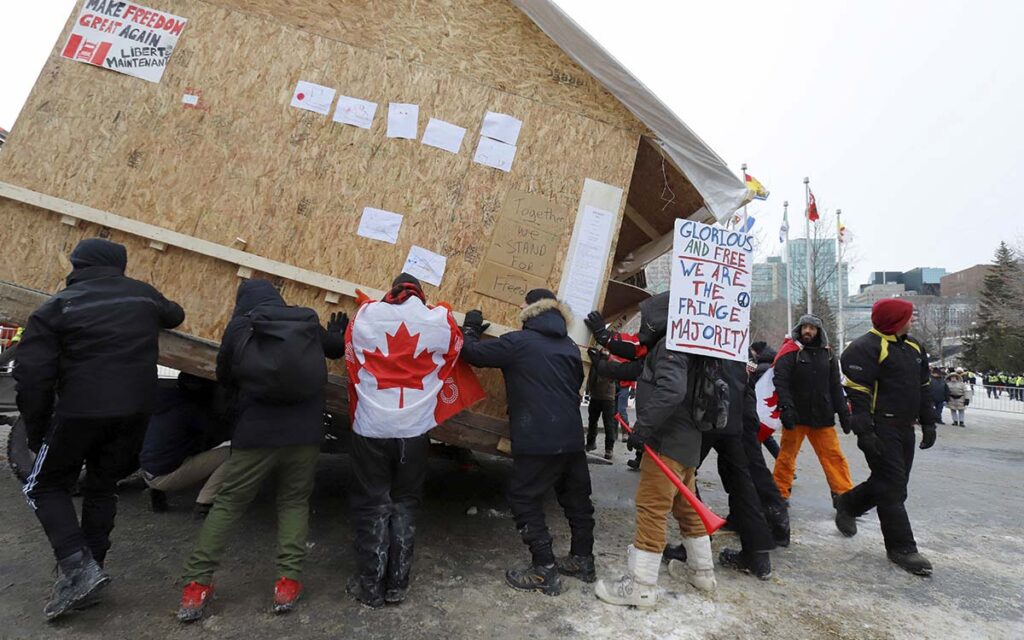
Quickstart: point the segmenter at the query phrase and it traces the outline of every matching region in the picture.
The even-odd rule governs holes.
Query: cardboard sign
[[[675,225],[671,272],[667,344],[668,349],[701,355],[746,362],[748,358],[753,240],[750,235],[688,220],[677,219]]]
[[[85,0],[62,52],[62,57],[108,69],[156,83],[160,81],[176,44],[188,20],[169,13],[151,9],[122,0]]]
[[[545,287],[553,269],[561,238],[561,233],[569,223],[567,210],[535,194],[511,191],[505,200],[488,249],[478,274],[476,290],[489,296],[517,305],[521,303],[526,292],[533,288]]]

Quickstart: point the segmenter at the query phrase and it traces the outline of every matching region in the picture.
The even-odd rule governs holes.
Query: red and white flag
[[[815,197],[812,191],[808,190],[808,195],[807,216],[810,222],[814,222],[819,220],[819,215],[817,210]]]
[[[800,350],[800,344],[790,338],[786,338],[782,344],[771,367],[764,373],[755,385],[757,412],[760,422],[759,441],[763,441],[782,426],[780,416],[782,411],[778,406],[778,396],[774,382],[774,366],[780,357],[789,353]]]
[[[349,409],[353,430],[361,436],[379,438],[406,438],[419,436],[483,398],[485,394],[470,366],[458,359],[463,343],[462,333],[449,309],[443,306],[429,306],[414,295],[398,305],[376,300],[360,305],[346,333],[346,365],[349,381]]]

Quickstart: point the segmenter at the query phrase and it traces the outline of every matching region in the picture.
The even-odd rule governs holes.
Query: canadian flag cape
[[[354,432],[366,437],[381,438],[406,438],[419,436],[483,398],[485,394],[470,366],[457,358],[463,344],[463,336],[450,310],[443,306],[428,306],[417,297],[410,297],[401,304],[373,301],[361,304],[346,332],[346,365],[349,381],[349,410]]]
[[[764,373],[755,385],[757,412],[760,423],[759,440],[763,441],[782,426],[780,416],[781,411],[778,406],[778,397],[774,381],[774,366],[782,356],[800,350],[800,345],[790,338],[786,338],[782,344],[771,367]]]

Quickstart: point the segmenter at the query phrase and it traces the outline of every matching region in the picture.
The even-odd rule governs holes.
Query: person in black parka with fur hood
[[[501,368],[505,381],[512,443],[513,469],[508,498],[518,529],[532,554],[532,565],[525,569],[511,569],[506,572],[506,581],[515,589],[541,591],[551,596],[561,592],[559,572],[593,582],[596,578],[593,555],[593,506],[591,502],[591,482],[584,449],[584,435],[579,405],[584,373],[579,348],[568,335],[567,326],[571,318],[569,308],[546,289],[536,289],[527,293],[524,309],[520,315],[524,329],[505,334],[494,340],[480,341],[486,328],[479,310],[467,312],[463,328],[465,342],[460,356],[473,366]],[[552,487],[569,521],[572,537],[570,554],[556,563],[552,548],[552,539],[544,518],[544,496]]]

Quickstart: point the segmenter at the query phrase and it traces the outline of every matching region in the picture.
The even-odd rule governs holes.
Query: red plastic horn
[[[686,500],[696,512],[704,525],[708,535],[712,534],[724,525],[726,521],[716,514],[703,503],[661,459],[646,443],[643,448],[645,452],[677,488]],[[632,434],[632,430],[619,414],[615,414],[615,418],[628,433]]]

